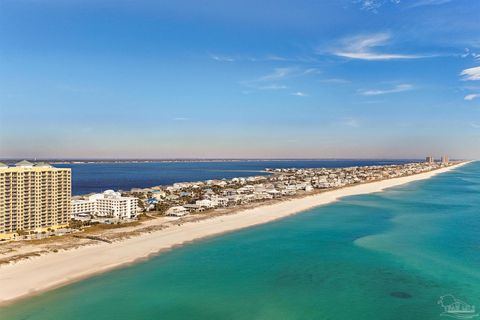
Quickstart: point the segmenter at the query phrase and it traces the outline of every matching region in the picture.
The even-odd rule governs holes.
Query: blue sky
[[[452,157],[480,159],[480,1],[417,0],[256,1],[152,1],[0,0],[0,157],[103,157],[170,158],[174,157],[281,158],[320,158],[343,157],[366,158],[407,158],[446,154]]]

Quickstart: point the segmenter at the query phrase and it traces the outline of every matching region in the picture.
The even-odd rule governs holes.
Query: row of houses
[[[312,192],[316,189],[329,189],[342,187],[355,184],[392,178],[425,172],[447,165],[440,163],[407,163],[398,165],[371,166],[340,168],[301,168],[265,169],[271,175],[265,176],[239,177],[239,178],[176,183],[170,186],[161,186],[144,189],[133,189],[128,194],[134,194],[144,202],[146,210],[155,210],[161,207],[166,215],[181,216],[191,212],[199,212],[211,209],[232,207],[249,203],[294,196],[300,193],[307,193]]]
[[[168,216],[182,216],[191,212],[200,212],[213,209],[233,207],[250,203],[294,196],[300,193],[309,193],[317,189],[332,189],[365,182],[394,178],[429,171],[447,165],[444,163],[432,162],[424,163],[409,163],[398,165],[370,166],[339,168],[287,168],[265,169],[271,175],[244,177],[229,179],[174,183],[173,185],[141,189],[136,188],[124,193],[108,190],[103,193],[72,200],[72,218],[77,220],[88,219],[114,219],[118,221],[128,221],[136,218],[137,214],[141,211],[157,210]]]

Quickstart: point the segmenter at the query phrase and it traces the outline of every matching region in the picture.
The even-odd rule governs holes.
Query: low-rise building
[[[204,200],[198,200],[194,203],[197,205],[206,208],[211,208],[215,207],[215,203],[214,205],[213,201],[206,199],[202,199]]]
[[[108,190],[103,193],[89,196],[88,199],[78,200],[72,200],[72,218],[75,219],[82,218],[89,214],[91,217],[110,218],[116,218],[122,220],[131,219],[136,217],[138,210],[138,199],[134,197],[123,197],[119,192],[115,192],[112,190]]]
[[[73,200],[71,201],[72,209],[72,214],[71,218],[75,220],[84,220],[85,218],[92,217],[95,213],[96,206],[95,201],[87,200],[85,200],[81,199],[83,200]]]
[[[188,214],[188,210],[185,207],[181,206],[175,206],[168,209],[165,214],[167,216],[174,216],[178,217],[187,215]]]

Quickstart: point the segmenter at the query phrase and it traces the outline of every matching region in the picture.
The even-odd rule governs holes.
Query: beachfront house
[[[187,211],[192,212],[201,212],[205,210],[205,208],[199,205],[195,204],[184,204],[183,206]]]
[[[160,200],[166,197],[166,192],[162,190],[153,190],[152,193],[152,197],[158,200]]]
[[[235,189],[228,188],[230,189],[226,189],[223,191],[223,195],[229,197],[227,196],[232,196],[237,195],[237,190]]]
[[[211,200],[215,207],[227,207],[229,203],[229,199],[225,197],[213,196],[212,196],[210,200]]]
[[[211,208],[215,207],[215,205],[213,201],[206,199],[202,199],[204,200],[197,200],[195,203],[195,204],[205,208]]]
[[[273,199],[274,198],[278,198],[281,197],[281,192],[275,189],[271,189],[267,190],[267,193],[271,195]]]
[[[184,216],[188,214],[188,210],[185,207],[181,206],[175,206],[168,209],[165,214],[167,216],[172,216],[179,217]]]

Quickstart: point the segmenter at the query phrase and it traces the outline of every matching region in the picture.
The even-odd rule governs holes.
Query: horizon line
[[[34,161],[49,161],[53,162],[70,161],[68,162],[77,161],[117,161],[121,162],[136,161],[147,161],[151,162],[160,161],[158,162],[167,161],[318,161],[322,160],[326,161],[343,160],[424,160],[425,157],[404,157],[399,158],[393,157],[357,157],[359,158],[351,157],[337,157],[315,158],[284,158],[280,157],[276,158],[232,158],[225,157],[225,158],[220,157],[204,158],[201,157],[197,158],[192,157],[192,158],[185,157],[179,158],[122,158],[124,157],[116,158],[63,158],[51,157],[53,158],[44,157],[40,158],[30,157],[0,157],[0,161],[19,161],[23,160]],[[450,160],[473,160],[475,159],[459,158],[460,159],[453,158]]]

